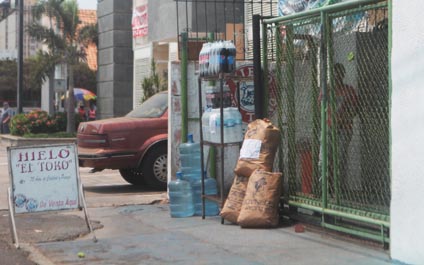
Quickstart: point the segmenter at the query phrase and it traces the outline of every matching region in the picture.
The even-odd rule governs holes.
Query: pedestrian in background
[[[91,102],[90,105],[88,112],[88,120],[91,121],[96,120],[96,106],[95,104]]]
[[[11,119],[13,115],[13,113],[9,106],[8,102],[4,101],[6,102],[3,102],[3,110],[1,114],[1,118],[2,134],[8,134],[10,133],[9,124]]]
[[[88,119],[88,114],[83,102],[81,100],[78,104],[79,108],[78,106],[77,112],[79,115],[81,119],[81,121],[87,121]]]

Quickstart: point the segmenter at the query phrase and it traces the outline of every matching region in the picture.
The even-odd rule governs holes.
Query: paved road
[[[147,202],[160,200],[166,198],[166,194],[162,192],[147,189],[147,188],[134,186],[124,181],[117,170],[106,170],[94,173],[90,173],[90,168],[80,168],[80,177],[83,184],[88,208],[96,207],[117,206],[137,204],[144,204]],[[7,195],[7,190],[10,185],[7,156],[7,147],[0,144],[0,194],[5,194],[0,199],[0,210],[4,210],[8,209]]]
[[[127,265],[148,264],[238,264],[242,265],[273,264],[309,264],[338,265],[365,264],[376,265],[391,264],[388,254],[381,249],[375,249],[367,245],[361,246],[321,233],[316,233],[308,229],[303,233],[296,233],[290,221],[285,222],[278,229],[242,229],[238,226],[229,224],[221,225],[219,216],[209,217],[203,220],[199,216],[188,218],[170,218],[168,205],[157,204],[153,205],[144,205],[164,199],[165,194],[134,187],[125,183],[116,171],[107,171],[91,174],[88,169],[81,169],[80,173],[85,192],[92,223],[96,229],[97,243],[93,242],[80,211],[63,211],[59,213],[50,212],[45,214],[21,214],[17,216],[17,224],[22,248],[29,251],[31,259],[42,265],[59,264],[88,264],[92,265],[117,264]],[[2,206],[0,210],[0,264],[18,264],[33,265],[25,256],[25,252],[4,248],[1,243],[10,238],[7,210],[3,210],[6,200],[5,195],[0,201]],[[0,191],[3,195],[8,185],[8,177],[5,147],[0,146]],[[15,254],[9,260],[5,259],[10,253]],[[82,252],[86,255],[83,259],[77,255]]]
[[[79,172],[84,191],[88,209],[129,205],[150,204],[166,199],[166,193],[162,192],[149,190],[145,188],[131,185],[124,181],[117,170],[106,170],[94,173],[90,173],[90,168],[80,168]],[[82,212],[78,211],[63,211],[59,214],[56,214],[48,212],[43,214],[17,215],[16,218],[20,243],[29,243],[59,241],[73,239],[83,234],[88,232],[83,216]],[[29,265],[35,264],[28,259],[26,251],[18,250],[13,247],[10,233],[10,226],[8,214],[8,209],[7,190],[10,185],[10,181],[7,152],[7,147],[0,142],[0,193],[2,196],[0,198],[0,264],[16,264]],[[93,227],[96,229],[103,227],[102,223],[92,219]]]

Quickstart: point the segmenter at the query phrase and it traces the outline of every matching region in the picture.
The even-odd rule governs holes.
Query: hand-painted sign
[[[254,70],[253,65],[241,65],[235,72],[235,76],[240,78],[240,97],[240,110],[242,117],[244,123],[249,123],[255,120],[254,89]],[[269,118],[273,116],[277,106],[276,97],[276,84],[274,75],[271,71],[268,76],[269,98],[268,106],[269,114],[268,112]],[[237,99],[237,78],[226,81],[232,93],[232,98],[235,100],[233,105],[238,106]]]
[[[33,146],[21,147],[9,147],[9,168],[12,186],[12,190],[15,213],[35,212],[68,209],[75,209],[80,207],[79,184],[79,176],[77,155],[74,144],[68,145]]]
[[[144,4],[136,5],[133,10],[132,21],[132,26],[133,38],[143,37],[148,35],[148,5],[149,4],[145,3]]]

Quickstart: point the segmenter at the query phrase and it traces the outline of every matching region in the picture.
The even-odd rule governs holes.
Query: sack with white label
[[[280,132],[278,128],[272,124],[270,120],[266,119],[258,119],[250,123],[249,122],[245,135],[239,158],[234,171],[239,176],[249,177],[257,169],[261,169],[267,171],[272,171],[275,155],[280,143]]]

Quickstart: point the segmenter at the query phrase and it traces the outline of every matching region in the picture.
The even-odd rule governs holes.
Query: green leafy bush
[[[40,110],[36,110],[29,113],[16,115],[11,119],[10,126],[10,130],[11,134],[16,136],[50,134],[66,131],[66,113],[60,112],[55,114],[51,116],[45,111]],[[78,114],[75,118],[76,126],[82,121]]]
[[[27,133],[29,133],[29,127],[26,125],[29,124],[29,120],[26,114],[18,114],[14,116],[13,116],[10,122],[10,132],[12,135],[16,135],[21,136]]]

